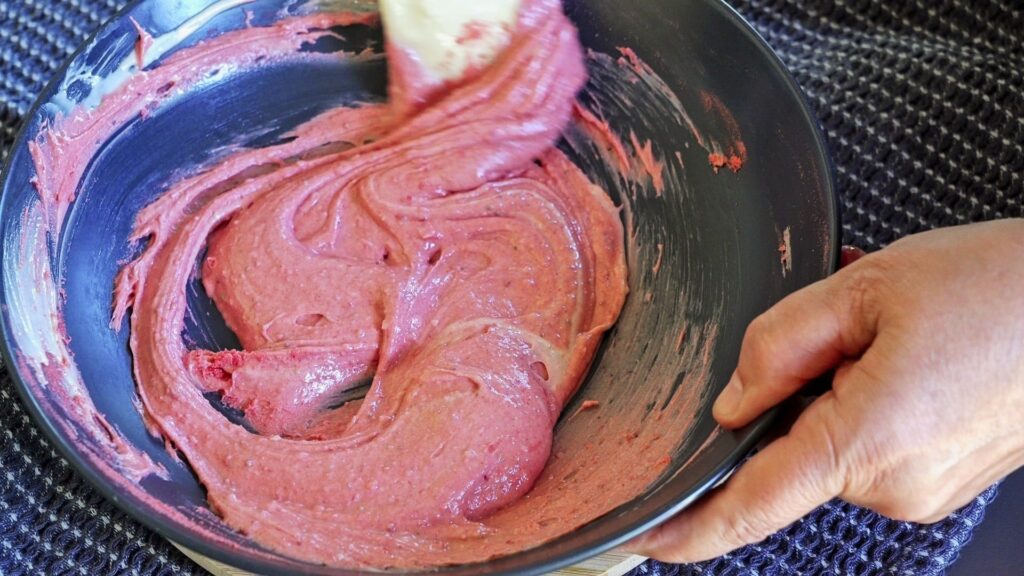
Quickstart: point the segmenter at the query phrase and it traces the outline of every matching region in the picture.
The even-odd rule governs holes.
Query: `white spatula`
[[[508,45],[515,27],[522,0],[380,0],[379,6],[388,42],[403,49],[417,60],[425,72],[437,83],[456,81],[472,69],[483,69]]]

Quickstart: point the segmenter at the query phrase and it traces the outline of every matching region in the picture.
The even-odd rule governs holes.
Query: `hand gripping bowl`
[[[565,8],[590,52],[591,81],[579,101],[601,114],[643,168],[662,177],[622,176],[571,135],[560,146],[624,209],[631,293],[619,322],[608,335],[588,377],[556,426],[555,454],[579,473],[562,478],[568,490],[601,498],[615,479],[653,468],[652,481],[585,526],[539,546],[480,565],[449,566],[432,572],[448,574],[548,572],[603,552],[670,518],[725,478],[762,435],[772,415],[739,432],[718,431],[709,407],[734,367],[745,328],[751,320],[787,294],[832,273],[838,260],[837,205],[823,141],[798,87],[766,45],[737,14],[719,0],[647,0],[626,5],[616,0],[566,0]],[[373,3],[356,1],[285,2],[281,0],[145,0],[132,3],[85,44],[44,92],[29,115],[4,168],[2,207],[3,258],[2,292],[4,356],[26,405],[63,455],[107,497],[162,535],[222,562],[261,574],[347,574],[344,570],[300,562],[266,550],[220,522],[207,506],[203,489],[189,469],[148,432],[138,410],[126,329],[110,329],[111,291],[117,270],[139,250],[127,242],[135,215],[189,166],[201,164],[231,146],[264,147],[329,106],[384,98],[387,67],[383,59],[296,62],[216,76],[117,133],[92,160],[57,237],[47,237],[29,147],[40,130],[71,102],[87,105],[119,81],[119,63],[133,59],[138,26],[152,33],[165,54],[229,30],[266,25],[291,12],[317,10],[375,10]],[[236,342],[197,282],[190,290],[191,317],[185,338],[210,349],[229,348]],[[77,421],[76,394],[58,384],[70,374],[77,375],[105,425],[115,432],[105,442],[86,432],[98,423]],[[356,52],[381,45],[379,29],[354,28],[309,50]],[[140,451],[168,473],[129,481],[109,460],[118,452]],[[66,348],[66,365],[47,354]]]

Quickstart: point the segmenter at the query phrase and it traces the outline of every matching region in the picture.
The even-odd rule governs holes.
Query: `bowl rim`
[[[74,448],[28,386],[12,354],[14,339],[9,328],[6,309],[0,325],[0,352],[15,389],[23,404],[50,444],[98,492],[121,511],[174,544],[178,544],[211,559],[262,576],[297,574],[295,567],[270,566],[256,558],[198,537],[150,509],[144,500],[132,494],[118,491],[83,454]],[[555,555],[549,559],[521,569],[487,572],[493,574],[542,574],[570,566],[608,551],[665,522],[726,480],[765,436],[777,418],[778,409],[772,409],[743,429],[730,435],[732,443],[727,456],[693,486],[690,493],[634,522],[632,528],[597,545]],[[722,0],[703,0],[713,9],[732,22],[759,52],[767,67],[782,80],[787,92],[799,102],[800,120],[813,132],[813,158],[824,166],[825,192],[828,234],[831,250],[827,273],[832,275],[839,267],[841,248],[840,238],[841,228],[840,199],[835,180],[835,169],[823,132],[806,95],[780,58],[767,42],[739,12]],[[100,25],[69,55],[44,86],[22,118],[0,173],[0,231],[6,229],[8,220],[4,214],[5,199],[16,150],[25,145],[40,109],[45,106],[73,63],[117,22],[122,21],[149,0],[130,0],[127,4]],[[396,572],[403,574],[469,574],[488,564],[484,562],[424,570]],[[308,564],[301,574],[369,574],[375,572]],[[261,547],[262,554],[280,558],[284,562],[303,562]],[[0,301],[6,301],[5,279],[0,273]]]

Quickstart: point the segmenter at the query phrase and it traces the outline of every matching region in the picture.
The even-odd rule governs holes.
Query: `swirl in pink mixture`
[[[393,87],[402,105],[335,109],[298,128],[293,141],[268,148],[238,152],[205,172],[178,183],[139,215],[135,236],[152,240],[142,256],[123,270],[117,286],[117,316],[131,307],[131,344],[141,396],[155,427],[186,457],[208,491],[209,504],[229,524],[268,547],[310,561],[349,566],[406,567],[478,560],[515,551],[524,538],[506,539],[487,525],[487,516],[514,503],[530,490],[549,457],[554,423],[583,378],[604,332],[616,321],[627,291],[622,226],[613,202],[553,146],[569,120],[585,75],[579,39],[557,0],[525,1],[512,44],[493,66],[430,94],[410,94],[418,82]],[[185,286],[205,248],[201,281],[242,344],[241,351],[190,350],[182,338],[187,307]],[[230,423],[203,395],[222,392],[224,402],[243,411],[255,433]],[[374,380],[365,400],[336,407],[338,396],[372,374]],[[156,86],[163,67],[147,72]]]

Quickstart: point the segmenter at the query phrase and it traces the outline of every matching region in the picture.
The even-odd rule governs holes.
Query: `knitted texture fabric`
[[[844,241],[869,250],[877,249],[905,235],[944,225],[1024,215],[1024,6],[1014,0],[861,0],[802,2],[787,0],[737,0],[734,5],[774,47],[806,92],[830,143],[842,200]],[[187,575],[203,573],[165,541],[99,497],[52,448],[19,403],[5,368],[0,382],[0,574]],[[930,527],[890,521],[868,511],[837,501],[825,505],[779,534],[722,558],[697,565],[669,566],[649,561],[634,574],[666,576],[697,574],[940,574],[954,561],[996,494],[992,488],[946,520]],[[0,0],[0,156],[6,157],[18,125],[36,95],[68,55],[124,2],[120,0]]]

